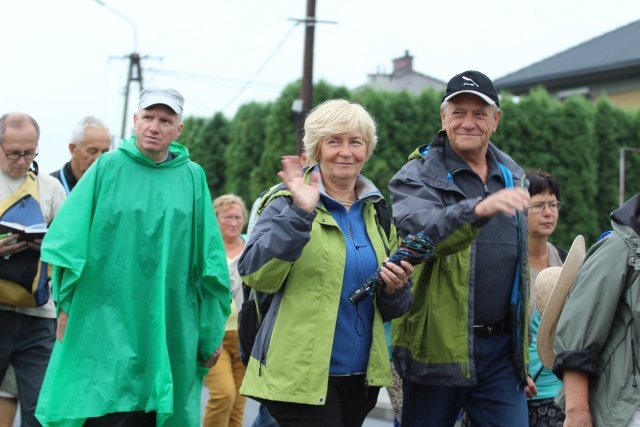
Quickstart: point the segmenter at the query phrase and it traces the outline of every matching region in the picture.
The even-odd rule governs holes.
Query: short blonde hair
[[[319,162],[320,142],[328,136],[361,131],[366,148],[367,160],[371,157],[377,144],[376,124],[372,117],[360,104],[341,99],[328,100],[314,108],[306,118],[304,126],[305,135],[303,141],[308,160],[307,165],[313,165]]]
[[[243,225],[246,225],[248,217],[248,213],[244,201],[238,196],[234,194],[226,194],[216,198],[213,202],[213,208],[216,216],[218,216],[221,212],[231,208],[234,205],[239,205],[241,209],[243,217]]]

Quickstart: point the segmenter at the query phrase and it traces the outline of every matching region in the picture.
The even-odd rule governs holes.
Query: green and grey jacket
[[[393,321],[392,338],[394,360],[405,380],[426,385],[471,386],[477,383],[473,353],[474,299],[474,267],[476,260],[475,240],[486,222],[477,218],[473,210],[481,198],[466,198],[444,166],[443,152],[447,139],[445,131],[441,131],[428,146],[428,151],[422,146],[410,157],[410,161],[394,176],[389,185],[395,222],[401,236],[422,231],[429,235],[435,245],[433,259],[416,267],[413,276],[414,303],[410,311],[402,317]],[[527,303],[528,295],[527,224],[526,215],[518,213],[515,220],[519,225],[519,264],[511,295],[508,319],[511,337],[513,362],[524,383],[526,379],[528,359],[528,324]],[[524,171],[508,156],[489,143],[489,149],[498,161],[506,186],[525,187]]]
[[[325,405],[332,348],[346,258],[345,237],[334,219],[320,202],[314,212],[305,211],[294,204],[287,190],[281,190],[272,197],[260,215],[238,264],[238,269],[245,283],[256,290],[276,294],[258,332],[240,392],[244,395],[270,400],[318,405]],[[411,306],[411,290],[407,287],[392,295],[375,294],[373,337],[368,359],[366,381],[369,386],[386,386],[392,383],[383,321],[402,316]],[[392,252],[397,245],[397,234],[392,226],[390,242],[379,222],[373,203],[381,198],[380,192],[365,177],[359,177],[356,186],[358,198],[363,202],[363,219],[379,263],[383,262],[390,247]]]
[[[611,214],[614,232],[591,247],[574,283],[557,325],[554,351],[557,355],[553,370],[561,380],[564,370],[575,370],[588,373],[590,377],[589,388],[589,408],[594,426],[625,426],[640,405],[640,373],[638,367],[640,351],[640,262],[640,193]],[[564,394],[562,390],[557,399],[559,405],[564,406]]]

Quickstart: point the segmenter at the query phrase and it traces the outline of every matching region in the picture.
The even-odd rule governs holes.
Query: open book
[[[42,223],[29,226],[25,226],[21,224],[13,222],[0,221],[0,238],[4,238],[11,234],[16,234],[20,235],[19,240],[24,240],[30,242],[34,241],[36,239],[42,239],[49,228],[46,223]]]

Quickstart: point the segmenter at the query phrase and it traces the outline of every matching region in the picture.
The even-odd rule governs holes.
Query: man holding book
[[[121,142],[117,150],[101,155],[74,188],[46,235],[43,244],[43,259],[53,264],[52,287],[58,310],[57,339],[38,402],[37,417],[44,424],[51,426],[81,425],[86,426],[165,426],[196,427],[200,425],[200,399],[204,375],[217,359],[230,307],[229,277],[225,254],[203,169],[190,160],[187,149],[175,141],[182,131],[183,98],[176,90],[148,88],[141,92],[138,112],[134,116],[134,136]]]
[[[39,392],[55,339],[55,309],[50,294],[46,264],[40,261],[40,238],[28,243],[17,232],[0,239],[0,326],[0,379],[4,378],[10,363],[16,372],[22,423],[26,426],[40,426],[34,415]],[[0,220],[17,223],[24,226],[51,222],[66,196],[61,184],[54,178],[45,174],[39,174],[35,158],[38,154],[39,126],[33,118],[23,113],[11,113],[0,116]],[[4,394],[2,403],[8,403]],[[2,416],[8,415],[3,411]]]

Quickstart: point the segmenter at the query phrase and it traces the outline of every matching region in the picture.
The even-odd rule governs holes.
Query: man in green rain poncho
[[[52,288],[58,312],[57,339],[39,398],[36,416],[44,426],[166,426],[187,427],[200,425],[200,400],[203,376],[218,358],[230,305],[229,278],[224,250],[203,169],[189,159],[187,149],[175,142],[183,127],[182,114],[183,97],[173,89],[146,88],[141,94],[138,112],[134,116],[134,138],[123,140],[118,150],[103,155],[91,166],[62,206],[42,243],[42,260],[53,265]]]

